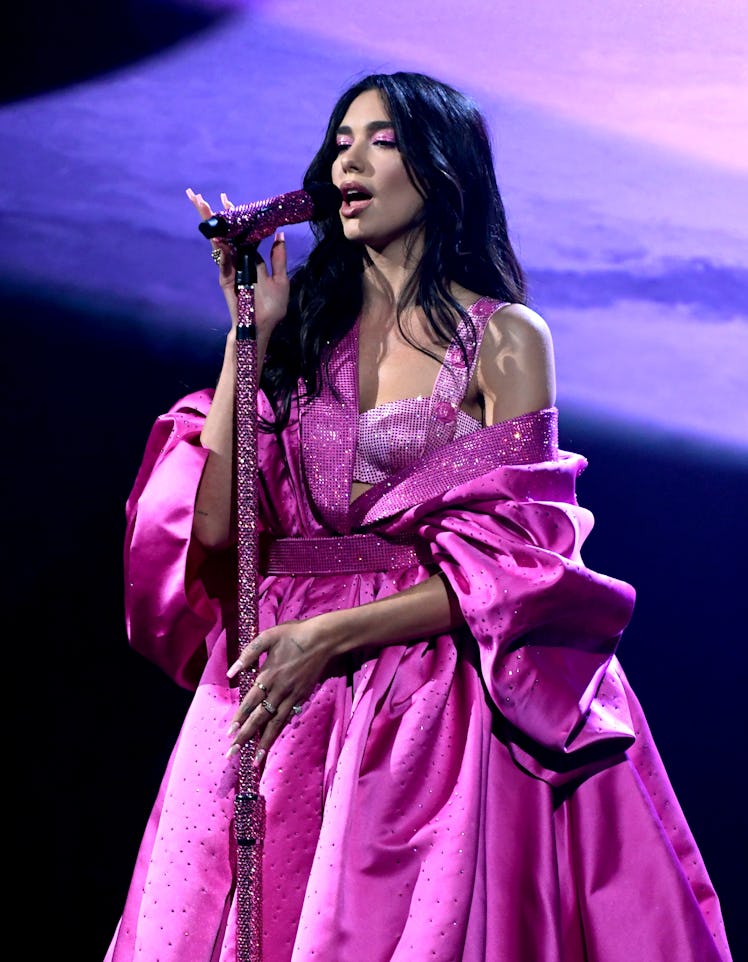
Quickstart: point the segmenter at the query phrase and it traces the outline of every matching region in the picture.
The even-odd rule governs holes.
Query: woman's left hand
[[[251,688],[242,701],[232,721],[227,733],[233,740],[226,756],[233,755],[258,732],[262,732],[255,754],[255,764],[259,765],[287,722],[297,713],[320,679],[331,655],[322,627],[323,615],[303,621],[289,621],[263,631],[247,646],[227,674],[231,678],[252,667],[264,652],[266,656]]]

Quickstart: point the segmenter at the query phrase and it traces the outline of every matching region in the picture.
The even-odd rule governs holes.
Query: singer
[[[579,552],[594,520],[574,495],[584,457],[558,448],[552,339],[546,322],[528,306],[525,277],[511,244],[485,122],[473,102],[453,88],[419,73],[368,76],[341,95],[304,182],[334,184],[343,202],[311,223],[316,242],[304,263],[288,275],[283,230],[276,232],[255,284],[259,398],[260,632],[236,661],[236,540],[233,476],[236,321],[235,247],[226,235],[211,240],[231,320],[217,386],[182,398],[156,422],[127,506],[126,607],[130,643],[194,695],[148,823],[124,910],[106,962],[234,962],[236,949],[235,847],[231,824],[239,747],[255,737],[267,817],[262,870],[263,962],[726,962],[730,954],[715,892],[616,653],[635,604],[630,585],[585,567]],[[189,190],[201,222],[234,210],[225,194],[218,209]],[[256,663],[256,684],[240,700],[237,673]]]

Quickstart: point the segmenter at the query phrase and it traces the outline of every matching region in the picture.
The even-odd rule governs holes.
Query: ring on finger
[[[255,686],[263,692],[266,693],[268,692],[268,688],[261,682],[257,681],[256,683],[255,681]]]
[[[211,256],[214,262],[218,266],[220,266],[222,262],[223,254],[220,248],[213,248],[211,251]]]
[[[261,704],[264,709],[271,715],[276,715],[277,709],[268,699],[264,699]]]
[[[293,715],[297,716],[302,713],[303,707],[301,704],[296,704],[292,706],[291,711]]]

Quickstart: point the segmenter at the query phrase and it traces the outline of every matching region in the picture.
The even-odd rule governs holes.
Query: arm
[[[236,332],[238,303],[235,288],[235,266],[231,246],[214,240],[211,245],[223,253],[220,269],[220,281],[231,319],[231,328],[227,336],[223,362],[213,401],[200,437],[201,445],[210,451],[197,495],[193,532],[198,540],[207,549],[226,547],[231,541],[232,531],[234,422],[234,408],[236,384]],[[258,262],[255,290],[255,319],[257,330],[257,375],[259,380],[266,350],[273,329],[285,314],[288,302],[289,286],[284,236],[282,231],[275,236],[270,255],[270,273],[263,261]],[[188,189],[186,194],[204,220],[214,213],[202,196]],[[226,195],[221,194],[224,209],[232,206]]]
[[[246,648],[227,674],[231,677],[252,666],[264,652],[268,655],[256,680],[266,687],[268,696],[278,713],[271,717],[260,705],[265,693],[255,687],[248,693],[234,718],[228,734],[233,738],[228,754],[233,754],[259,730],[263,729],[257,756],[259,762],[273,744],[290,715],[292,706],[304,701],[309,695],[331,659],[350,651],[368,647],[378,648],[444,633],[464,623],[458,604],[445,576],[437,574],[420,583],[391,596],[352,608],[322,614],[303,621],[286,622],[261,632]]]
[[[478,388],[483,397],[485,412],[485,424],[490,425],[534,411],[554,406],[556,394],[553,345],[550,332],[546,323],[537,313],[521,304],[510,304],[498,310],[491,318],[483,338],[477,368]]]

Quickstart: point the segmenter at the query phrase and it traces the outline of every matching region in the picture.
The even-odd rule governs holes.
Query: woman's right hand
[[[258,254],[257,269],[257,279],[254,290],[255,322],[259,336],[266,341],[276,324],[286,315],[290,286],[287,271],[286,247],[283,232],[277,232],[270,251],[270,271]],[[232,328],[236,326],[238,318],[238,302],[235,287],[235,252],[231,245],[218,239],[211,239],[212,250],[219,250],[222,255],[219,267],[219,281],[230,312]],[[186,195],[196,209],[202,221],[208,219],[215,213],[201,194],[196,194],[191,188],[187,188]],[[224,211],[234,206],[223,192],[220,196]]]

